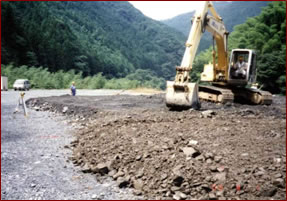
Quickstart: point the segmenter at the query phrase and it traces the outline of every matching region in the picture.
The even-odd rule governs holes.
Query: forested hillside
[[[252,49],[256,50],[257,56],[257,79],[263,88],[264,89],[276,93],[286,94],[286,2],[281,1],[279,2],[272,2],[267,7],[263,8],[261,13],[257,16],[249,19],[244,23],[234,27],[234,32],[232,32],[229,38],[229,49],[241,48]],[[198,79],[199,73],[202,72],[203,66],[205,64],[212,60],[212,49],[210,48],[207,50],[202,52],[197,56],[193,66],[193,71],[192,76],[194,81]]]
[[[261,11],[262,7],[266,6],[270,1],[234,1],[230,2],[213,2],[214,7],[220,16],[222,17],[227,30],[232,33],[234,25],[242,24],[246,21],[248,17],[253,17],[258,15]],[[187,37],[190,31],[191,25],[191,19],[194,15],[195,11],[177,16],[171,19],[166,20],[162,21],[167,25],[176,29],[181,32]],[[212,43],[212,38],[210,33],[206,32],[202,37],[198,51],[199,52],[208,48]]]
[[[146,17],[127,2],[108,2],[104,1],[96,2],[66,2],[2,2],[1,24],[2,28],[1,47],[2,59],[2,64],[7,64],[12,63],[16,66],[24,65],[48,68],[49,72],[55,72],[59,70],[67,71],[73,69],[77,72],[82,72],[83,76],[93,75],[100,72],[108,78],[123,77],[135,72],[138,69],[143,69],[148,74],[158,77],[169,79],[175,74],[174,67],[179,63],[182,56],[185,38],[182,34],[163,24]]]

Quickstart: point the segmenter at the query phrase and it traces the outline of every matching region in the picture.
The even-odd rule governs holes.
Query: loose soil
[[[200,110],[171,111],[164,105],[164,93],[155,95],[142,95],[136,96],[130,95],[99,96],[93,97],[75,96],[77,97],[66,96],[31,99],[27,101],[29,106],[37,110],[43,110],[54,111],[68,116],[72,122],[78,125],[77,139],[69,147],[74,151],[70,159],[76,166],[82,167],[82,171],[88,174],[96,174],[100,178],[111,177],[116,180],[119,186],[133,188],[136,195],[142,195],[147,199],[279,199],[286,200],[286,98],[279,96],[274,96],[273,104],[269,106],[243,105],[235,103],[222,105],[208,102],[203,102]]]

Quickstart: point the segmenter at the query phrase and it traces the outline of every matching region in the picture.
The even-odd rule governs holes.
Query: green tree
[[[286,77],[286,53],[286,2],[272,2],[267,7],[262,9],[261,15],[248,19],[244,24],[236,26],[234,31],[231,35],[229,39],[230,48],[247,48],[256,50],[257,54],[257,69],[258,75],[257,79],[264,89],[271,91],[273,93],[279,93],[286,94]]]

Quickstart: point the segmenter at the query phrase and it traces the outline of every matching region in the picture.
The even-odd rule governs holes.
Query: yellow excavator
[[[171,108],[189,108],[200,109],[200,104],[199,99],[221,103],[232,102],[236,99],[244,99],[253,104],[263,104],[270,105],[272,102],[272,94],[268,92],[257,89],[256,78],[256,55],[253,50],[245,49],[233,49],[228,57],[228,49],[227,45],[229,32],[225,28],[222,18],[217,13],[213,6],[212,2],[206,1],[201,9],[196,11],[193,19],[193,23],[186,45],[186,49],[180,66],[176,66],[176,75],[174,81],[167,81],[166,105]],[[205,30],[209,31],[213,37],[213,63],[204,66],[204,70],[201,74],[200,81],[210,83],[209,85],[205,84],[199,85],[196,83],[190,83],[190,71],[192,70],[192,66],[201,37]],[[217,52],[215,50],[214,40],[216,42]],[[210,11],[211,15],[207,12]]]

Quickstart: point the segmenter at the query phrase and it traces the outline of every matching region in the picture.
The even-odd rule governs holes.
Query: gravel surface
[[[128,189],[119,189],[114,182],[109,179],[99,182],[94,175],[83,174],[79,169],[67,160],[71,155],[71,150],[64,147],[74,140],[73,133],[74,129],[67,119],[52,113],[29,110],[29,116],[25,118],[22,111],[13,115],[20,92],[9,91],[7,92],[1,92],[1,165],[1,198],[4,199],[140,199],[137,197],[133,196]],[[69,90],[35,90],[26,92],[25,99],[39,97],[55,95],[53,96],[68,94]],[[109,95],[120,92],[113,90],[106,91],[100,90],[95,91],[87,90],[78,90],[78,94],[85,95],[97,95],[102,94]]]

